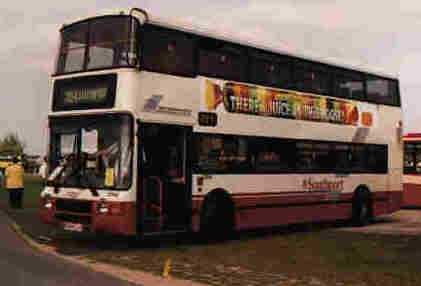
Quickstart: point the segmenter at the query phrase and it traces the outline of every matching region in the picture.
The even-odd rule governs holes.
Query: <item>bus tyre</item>
[[[207,241],[211,240],[223,240],[227,239],[232,235],[234,227],[234,206],[232,201],[229,195],[224,191],[216,192],[209,194],[205,199],[201,214],[200,234],[203,240]]]
[[[370,192],[366,189],[360,189],[355,192],[353,200],[353,216],[352,218],[354,226],[358,226],[359,227],[364,226],[370,223],[372,218],[372,207],[371,203]]]

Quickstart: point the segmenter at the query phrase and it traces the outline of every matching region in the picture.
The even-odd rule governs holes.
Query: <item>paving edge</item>
[[[148,286],[206,286],[206,284],[174,278],[165,278],[154,275],[147,272],[136,270],[132,270],[124,267],[118,266],[112,264],[93,261],[81,256],[70,257],[57,253],[54,247],[38,243],[23,231],[21,227],[11,218],[4,211],[0,211],[0,215],[4,215],[7,219],[12,230],[31,248],[36,251],[48,254],[78,265],[82,266],[96,272],[103,273],[111,276],[137,285]]]

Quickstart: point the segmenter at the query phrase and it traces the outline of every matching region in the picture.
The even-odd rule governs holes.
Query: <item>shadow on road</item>
[[[163,235],[139,238],[140,237],[128,237],[85,234],[62,232],[53,233],[51,242],[56,248],[59,253],[70,255],[82,255],[99,251],[108,250],[126,251],[135,250],[153,250],[187,246],[191,247],[205,245],[214,245],[239,242],[243,242],[249,240],[264,239],[276,236],[284,236],[302,233],[311,233],[338,229],[352,226],[349,221],[335,221],[337,222],[309,223],[258,229],[236,232],[230,238],[222,240],[210,240],[202,237],[198,234],[194,233],[189,233],[174,235]],[[376,224],[389,223],[391,218],[382,218],[373,222]]]

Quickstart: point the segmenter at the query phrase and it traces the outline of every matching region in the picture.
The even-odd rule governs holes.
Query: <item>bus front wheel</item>
[[[367,225],[371,222],[372,216],[372,212],[371,195],[367,188],[358,188],[355,193],[353,199],[352,208],[353,206],[352,218],[354,226],[358,226],[359,227]]]

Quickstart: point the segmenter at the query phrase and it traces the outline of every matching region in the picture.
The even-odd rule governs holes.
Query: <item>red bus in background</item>
[[[402,207],[421,207],[421,133],[409,133],[403,137],[404,143],[404,165],[403,188],[403,198]]]

